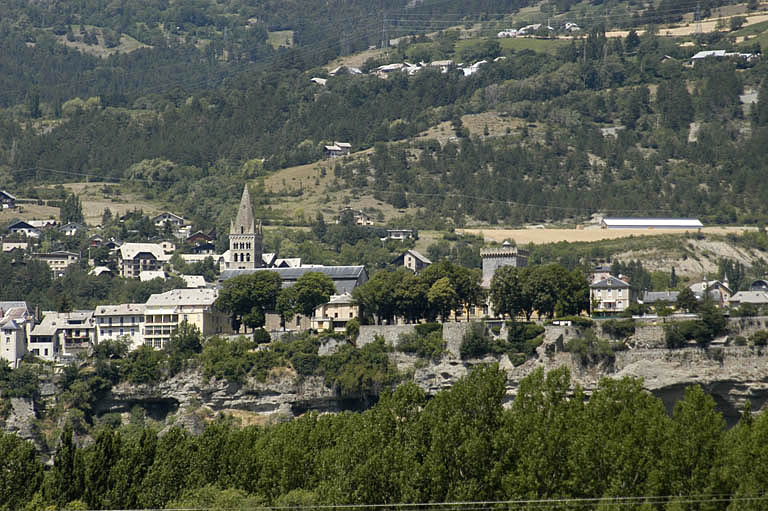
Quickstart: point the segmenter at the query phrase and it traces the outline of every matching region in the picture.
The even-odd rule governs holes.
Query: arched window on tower
[[[246,256],[246,261],[249,262],[250,262],[250,253],[247,253]]]
[[[241,226],[241,234],[245,233],[244,232],[244,228],[245,227]]]

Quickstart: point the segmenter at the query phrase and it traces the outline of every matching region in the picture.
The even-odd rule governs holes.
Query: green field
[[[282,31],[268,32],[268,42],[276,49],[281,46],[285,47],[289,47],[293,46],[293,36],[294,32],[291,30],[284,30]]]

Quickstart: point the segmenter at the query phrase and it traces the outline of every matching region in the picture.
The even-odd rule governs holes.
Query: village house
[[[417,274],[422,270],[431,264],[432,264],[430,260],[417,251],[412,249],[409,249],[404,252],[391,263],[396,266],[402,266]]]
[[[79,260],[79,255],[75,253],[67,251],[54,251],[47,253],[36,253],[32,254],[32,259],[38,260],[47,264],[50,268],[54,276],[61,277],[69,266],[76,264]]]
[[[166,346],[175,330],[184,322],[197,327],[203,336],[212,336],[218,334],[233,334],[229,315],[215,309],[213,305],[218,295],[216,289],[178,289],[159,294],[154,294],[147,300],[144,313],[144,345],[160,349]]]
[[[143,344],[143,329],[145,304],[120,304],[118,305],[103,305],[97,306],[94,312],[94,317],[97,333],[98,342],[102,342],[106,340],[116,340],[120,338],[130,341],[130,349],[135,349],[139,347]]]
[[[183,227],[183,226],[187,225],[185,219],[180,216],[170,212],[164,212],[152,218],[151,220],[154,225],[159,228],[163,228],[165,225],[169,225],[175,228]]]
[[[738,291],[729,298],[728,303],[729,307],[738,307],[742,305],[764,306],[768,304],[768,292],[764,291]]]
[[[34,317],[32,312],[26,302],[4,302],[0,302],[0,359],[6,360],[12,368],[17,368],[21,359],[27,351],[27,346],[28,332],[34,323]]]
[[[407,239],[414,239],[414,234],[412,229],[388,229],[386,238],[382,238],[382,241],[391,240],[399,241],[403,241]]]
[[[601,266],[596,266],[593,270],[591,274],[590,283],[595,283],[605,279],[612,276],[610,266],[604,265],[599,265]]]
[[[610,276],[602,280],[594,283],[589,286],[590,290],[590,297],[592,304],[592,313],[598,315],[609,315],[621,313],[637,301],[636,297],[630,285],[625,281],[613,276]]]
[[[85,225],[79,223],[71,222],[66,224],[59,227],[59,231],[61,232],[66,236],[70,237],[75,236],[80,233],[86,233],[88,229]]]
[[[709,280],[705,279],[700,282],[694,283],[689,286],[697,300],[701,301],[707,296],[719,307],[725,307],[728,303],[733,293],[726,278],[722,281],[718,280]]]
[[[121,276],[125,278],[139,278],[142,271],[154,271],[161,270],[164,264],[170,261],[170,257],[160,244],[146,243],[125,243],[119,247],[118,254],[118,266]]]
[[[325,155],[332,158],[344,156],[350,154],[351,150],[351,144],[344,142],[335,142],[331,145],[325,145],[324,148]]]
[[[95,311],[77,311],[60,313],[52,311],[43,312],[43,319],[30,333],[29,351],[42,358],[49,360],[58,360],[62,358],[72,358],[82,353],[86,353],[96,342],[96,329],[93,316]]]
[[[16,197],[11,194],[5,190],[0,190],[0,209],[12,209],[16,207]]]
[[[340,295],[332,295],[328,303],[321,305],[315,309],[311,319],[311,328],[319,331],[338,332],[345,332],[347,322],[359,316],[359,308],[349,293],[344,293]]]
[[[34,226],[29,222],[20,220],[10,223],[7,228],[9,232],[13,234],[19,234],[24,236],[28,238],[39,238],[43,231],[39,228]]]
[[[350,211],[353,217],[355,225],[366,226],[370,226],[374,225],[374,221],[372,217],[366,213],[361,210],[355,210],[350,207],[346,207],[340,211],[338,216],[336,220],[336,224],[340,224],[342,217]]]
[[[21,242],[2,242],[2,252],[7,253],[5,252],[10,252],[16,250],[20,250],[26,252],[29,248],[29,242],[25,241]]]

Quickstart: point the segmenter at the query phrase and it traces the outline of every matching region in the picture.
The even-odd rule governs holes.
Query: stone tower
[[[262,251],[262,232],[261,221],[257,224],[254,217],[251,198],[246,184],[244,188],[240,204],[236,218],[231,224],[229,237],[230,247],[230,254],[229,269],[248,269],[259,268],[263,266]]]

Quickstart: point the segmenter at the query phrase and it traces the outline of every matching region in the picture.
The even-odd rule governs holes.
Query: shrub
[[[266,344],[272,341],[270,334],[263,328],[259,328],[254,330],[253,335],[253,342],[257,344]]]
[[[123,375],[129,382],[136,384],[152,384],[160,380],[162,375],[162,371],[166,357],[166,353],[144,345],[129,354],[121,367]]]
[[[460,355],[461,359],[465,359],[482,357],[493,351],[493,344],[492,340],[486,333],[485,324],[478,322],[474,322],[463,336],[460,348]]]
[[[526,356],[526,358],[533,356],[537,347],[541,345],[543,341],[544,327],[540,325],[532,323],[520,323],[511,321],[507,322],[508,330],[508,340],[509,346],[508,348],[511,353],[520,353]]]
[[[736,336],[730,341],[736,346],[746,346],[747,344],[747,339],[743,336]]]
[[[423,358],[430,358],[435,359],[441,356],[445,351],[446,344],[442,337],[442,329],[430,332],[424,336],[419,335],[418,332],[407,334],[403,334],[399,337],[397,345],[398,350],[407,353],[412,353]]]
[[[358,349],[350,345],[345,345],[338,352],[321,358],[320,369],[324,376],[326,384],[337,389],[342,396],[357,395],[378,395],[382,389],[390,386],[398,381],[399,375],[396,368],[389,359],[388,353],[391,349],[380,336],[377,340]]]
[[[691,340],[695,340],[700,346],[705,347],[711,342],[715,335],[711,327],[701,320],[690,320],[672,323],[665,325],[665,342],[668,348],[672,349],[681,348]]]
[[[347,322],[345,329],[346,337],[354,342],[357,338],[359,334],[360,328],[360,324],[358,318],[353,318]]]
[[[618,320],[612,319],[602,322],[601,327],[603,333],[615,339],[624,339],[631,336],[635,333],[636,324],[633,319]]]
[[[303,375],[314,375],[320,364],[320,358],[317,354],[300,352],[293,355],[290,360],[291,364],[298,374]]]
[[[756,332],[750,337],[750,341],[756,346],[761,347],[768,345],[768,331],[762,330]]]
[[[586,365],[597,364],[601,362],[612,362],[615,358],[615,351],[624,344],[614,344],[607,340],[598,338],[592,328],[584,331],[583,336],[572,339],[566,343],[564,347],[565,351],[572,353],[578,356],[582,364]]]
[[[442,332],[443,328],[442,323],[432,322],[415,325],[415,331],[417,335],[421,337],[425,337],[434,332],[439,332],[442,337]]]

